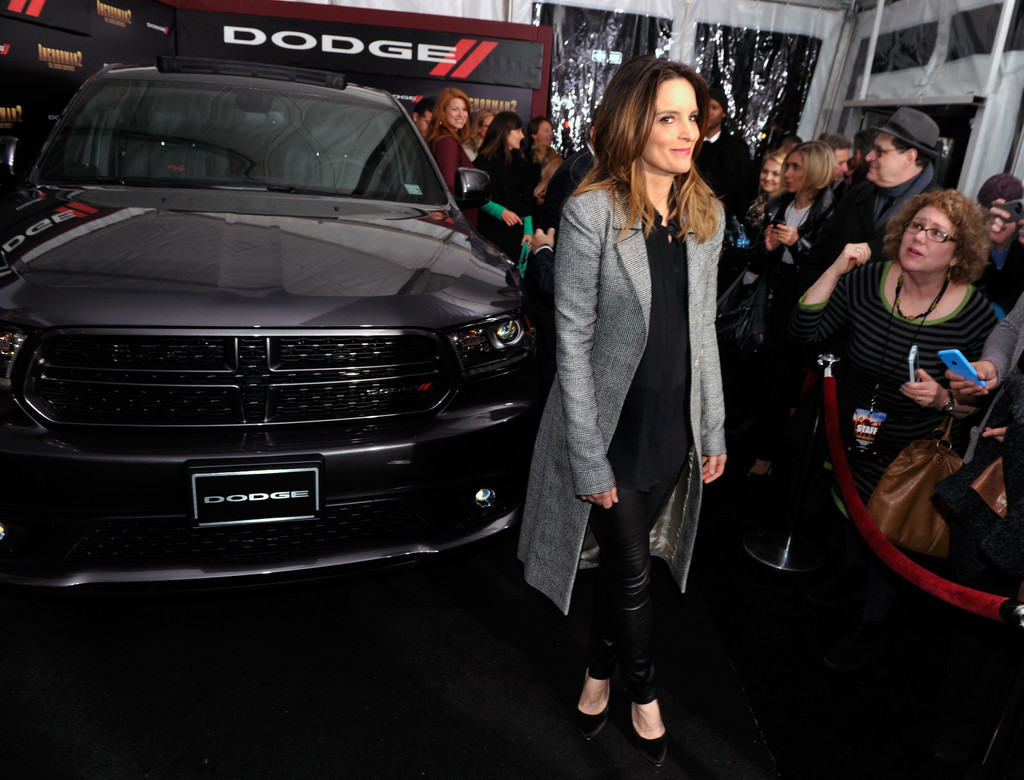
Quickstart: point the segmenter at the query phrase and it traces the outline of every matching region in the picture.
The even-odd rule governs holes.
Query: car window
[[[345,92],[333,96],[269,87],[254,88],[202,83],[137,80],[110,81],[96,85],[75,105],[39,162],[40,183],[91,183],[118,182],[137,186],[252,187],[315,192],[414,203],[442,203],[445,197],[416,132],[399,108]]]

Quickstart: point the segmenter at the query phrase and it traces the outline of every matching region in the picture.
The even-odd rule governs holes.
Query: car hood
[[[309,195],[229,190],[169,190],[121,187],[68,190],[42,188],[11,195],[0,209],[0,317],[28,326],[241,327],[409,327],[442,328],[515,309],[521,305],[510,262],[474,233],[459,213],[386,203]]]

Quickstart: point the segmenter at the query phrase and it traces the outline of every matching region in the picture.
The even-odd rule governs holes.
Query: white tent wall
[[[509,0],[447,0],[441,5],[435,0],[280,0],[280,2],[302,2],[314,4],[342,6],[346,8],[353,8],[423,14],[437,16],[446,16],[493,21],[512,21],[508,17]]]
[[[864,109],[876,107],[892,110],[901,105],[922,106],[959,105],[976,107],[971,136],[957,186],[964,193],[973,196],[988,176],[1007,170],[1007,160],[1016,159],[1009,169],[1020,178],[1024,172],[1024,161],[1020,152],[1012,150],[1024,86],[1024,51],[1003,52],[998,39],[993,46],[993,54],[980,54],[948,61],[952,17],[957,13],[997,5],[1006,20],[1016,0],[915,0],[911,2],[886,2],[878,29],[879,35],[916,27],[929,23],[938,23],[938,33],[931,59],[921,67],[870,74],[865,85],[863,72],[858,72],[857,53],[863,41],[870,41],[876,22],[875,8],[859,13],[840,85],[841,95],[849,95],[844,130],[851,133],[859,128],[859,116]],[[998,64],[992,78],[994,56]]]

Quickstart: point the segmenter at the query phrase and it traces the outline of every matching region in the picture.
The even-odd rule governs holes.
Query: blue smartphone
[[[982,387],[986,387],[986,382],[980,379],[975,369],[961,352],[957,349],[938,350],[938,355],[948,368],[972,382]]]

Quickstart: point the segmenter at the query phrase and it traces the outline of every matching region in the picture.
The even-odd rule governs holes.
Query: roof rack
[[[345,89],[347,85],[346,75],[313,69],[220,59],[171,56],[161,56],[156,59],[159,72],[170,73],[202,73],[263,78],[309,84],[337,89]]]

